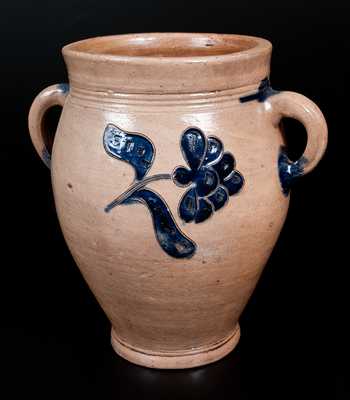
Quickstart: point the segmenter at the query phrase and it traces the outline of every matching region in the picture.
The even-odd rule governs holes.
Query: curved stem
[[[122,204],[125,200],[135,192],[140,189],[147,185],[148,183],[159,180],[168,179],[166,180],[171,179],[171,174],[158,174],[146,178],[142,180],[135,183],[119,196],[105,207],[105,212],[108,212],[115,207]]]

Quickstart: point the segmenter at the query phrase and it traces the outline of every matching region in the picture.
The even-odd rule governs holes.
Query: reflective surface
[[[101,328],[104,324],[103,332],[89,334],[84,337],[78,337],[82,332],[80,327],[68,337],[68,328],[59,332],[67,335],[59,337],[44,331],[39,335],[27,336],[24,344],[19,340],[16,345],[8,346],[5,350],[6,379],[3,380],[6,388],[8,384],[12,395],[22,390],[38,398],[64,398],[72,396],[79,398],[118,399],[201,399],[248,399],[254,400],[258,398],[279,399],[295,399],[301,393],[311,397],[316,389],[322,390],[327,381],[320,381],[314,360],[315,348],[311,345],[308,352],[307,346],[293,345],[289,348],[282,337],[274,342],[262,334],[260,341],[255,338],[255,344],[249,336],[239,344],[236,350],[218,362],[203,367],[186,370],[157,370],[136,366],[116,355],[109,345],[107,325],[97,321]],[[72,328],[76,329],[77,325],[72,324]],[[271,335],[276,339],[278,335]]]

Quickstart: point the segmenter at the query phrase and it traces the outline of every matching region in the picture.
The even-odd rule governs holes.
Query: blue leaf
[[[198,129],[194,128],[189,128],[182,134],[181,141],[181,147],[183,155],[189,166],[193,172],[199,169],[204,159],[207,148],[207,144],[205,135]]]
[[[177,258],[188,258],[192,257],[196,250],[196,244],[186,236],[183,233],[176,224],[170,211],[163,199],[154,191],[147,189],[142,189],[135,192],[129,200],[123,204],[130,204],[133,202],[139,202],[146,205],[150,211],[153,221],[154,228],[157,240],[162,249],[170,256]]]
[[[197,173],[195,178],[197,193],[199,197],[203,197],[206,196],[215,190],[219,183],[219,180],[218,175],[215,170],[212,169],[207,167],[202,167]]]
[[[238,171],[234,171],[234,172],[228,179],[223,182],[224,185],[227,189],[230,196],[235,194],[239,192],[242,188],[244,184],[244,179],[242,175]]]
[[[210,217],[213,213],[213,207],[210,202],[209,203],[206,199],[202,198],[203,199],[199,199],[198,206],[198,210],[195,217],[195,223],[200,223],[204,221]]]
[[[223,150],[223,144],[218,138],[210,136],[208,138],[208,145],[206,155],[204,160],[204,164],[206,165],[212,163],[216,161],[221,157]]]
[[[210,196],[207,198],[210,200],[214,207],[215,211],[219,210],[220,209],[225,205],[229,198],[228,191],[224,187],[220,186],[219,186],[214,193]]]
[[[182,219],[186,222],[190,222],[193,221],[196,215],[198,207],[198,202],[197,193],[195,189],[196,188],[191,188],[187,191],[186,191],[180,202],[179,209],[179,214],[181,218]]]
[[[136,133],[131,133],[124,131],[112,124],[108,124],[106,128],[105,128],[103,140],[105,149],[108,154],[112,156],[127,162],[132,165],[135,171],[136,179],[139,180],[143,179],[151,167],[153,162],[155,150],[151,141],[144,136]]]

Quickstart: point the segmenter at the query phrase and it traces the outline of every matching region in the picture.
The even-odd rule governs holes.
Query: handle
[[[304,153],[300,159],[294,162],[289,161],[290,165],[299,171],[299,175],[304,175],[312,171],[321,159],[326,149],[328,134],[327,125],[324,117],[317,105],[303,95],[293,92],[285,91],[283,92],[275,92],[268,100],[271,106],[272,118],[274,124],[278,125],[283,117],[288,117],[293,118],[301,122],[304,126],[307,132],[307,144]]]
[[[69,92],[69,84],[56,84],[49,87],[40,92],[34,100],[30,109],[28,120],[29,131],[32,142],[38,154],[47,167],[50,168],[51,160],[51,155],[47,148],[46,144],[48,135],[43,126],[43,119],[48,109],[54,106],[59,105],[63,107],[67,96]]]

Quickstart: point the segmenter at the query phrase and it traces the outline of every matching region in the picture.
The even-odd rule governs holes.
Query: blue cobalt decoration
[[[211,136],[207,137],[197,128],[189,128],[183,133],[180,143],[183,156],[189,167],[178,166],[174,171],[172,177],[176,185],[183,187],[191,185],[182,198],[179,207],[179,215],[186,222],[192,222],[199,223],[204,221],[210,217],[214,212],[222,208],[228,202],[229,197],[237,193],[242,189],[244,182],[243,177],[239,171],[235,170],[235,160],[232,154],[228,152],[224,152],[224,147],[222,143],[218,138]]]
[[[57,87],[61,92],[65,94],[69,92],[70,87],[68,83],[60,83],[62,84],[58,84]]]
[[[151,141],[143,135],[124,131],[113,124],[108,124],[104,132],[103,139],[104,148],[109,155],[129,163],[135,170],[135,181],[128,189],[105,207],[105,211],[109,212],[118,205],[144,204],[148,209],[152,218],[156,239],[163,250],[170,256],[177,258],[188,258],[193,256],[196,250],[196,244],[181,231],[164,199],[156,192],[147,188],[148,183],[158,180],[173,179],[176,185],[183,187],[189,187],[180,201],[179,208],[179,215],[183,221],[199,223],[205,221],[216,211],[222,208],[228,202],[229,197],[239,192],[244,184],[243,176],[235,168],[235,160],[232,154],[224,151],[224,146],[218,138],[211,136],[207,138],[198,128],[189,128],[182,134],[180,144],[183,155],[189,168],[181,166],[177,167],[172,174],[159,174],[145,177],[153,164],[155,149]]]
[[[304,174],[304,166],[307,162],[307,159],[304,157],[302,157],[298,160],[294,162],[290,161],[286,153],[286,149],[283,147],[281,147],[278,160],[279,176],[283,192],[285,196],[288,196],[292,185],[296,179]]]
[[[104,133],[104,146],[108,154],[121,160],[128,162],[134,167],[137,180],[141,180],[147,173],[152,166],[155,150],[151,141],[147,138],[140,134],[126,132],[112,124],[108,124]]]
[[[134,169],[136,182],[104,208],[109,213],[115,206],[141,203],[148,207],[152,217],[156,237],[159,244],[164,251],[170,256],[177,258],[190,258],[195,252],[196,248],[196,244],[185,235],[178,227],[171,212],[166,203],[159,194],[144,187],[149,183],[158,180],[167,179],[171,179],[171,174],[161,174],[145,177],[153,163],[155,151],[154,147],[151,141],[143,135],[136,133],[127,132],[112,124],[108,124],[104,132],[103,139],[104,148],[109,155],[129,163]]]
[[[271,96],[279,93],[279,91],[275,90],[271,87],[270,82],[268,76],[261,81],[257,92],[252,94],[240,97],[240,103],[244,103],[256,100],[259,102],[264,102],[267,98]]]
[[[151,213],[156,237],[158,242],[164,251],[169,255],[176,258],[180,258],[191,257],[194,253],[196,249],[196,244],[182,233],[176,224],[171,213],[164,200],[154,191],[147,189],[143,189],[137,191],[123,202],[123,204],[131,204],[138,202],[147,206]]]

